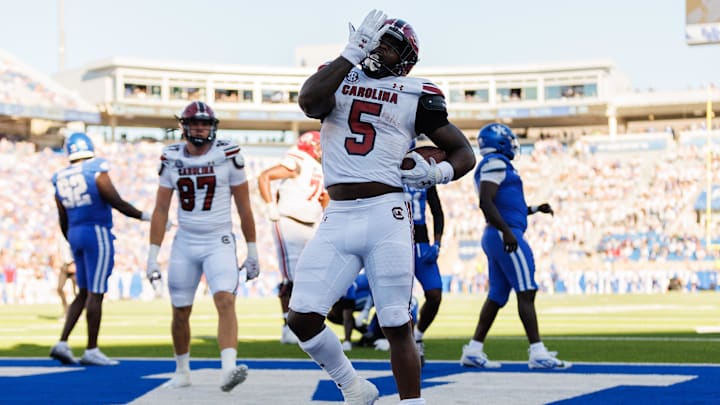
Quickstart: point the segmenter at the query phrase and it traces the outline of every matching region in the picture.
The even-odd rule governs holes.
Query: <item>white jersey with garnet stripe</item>
[[[326,187],[340,183],[378,182],[402,188],[400,165],[410,146],[411,140],[417,135],[415,127],[419,100],[421,96],[431,94],[443,95],[439,88],[425,79],[401,76],[391,76],[378,79],[370,78],[360,69],[356,67],[349,72],[335,93],[335,107],[323,121],[321,129],[321,141],[323,152],[323,169]]]
[[[323,176],[320,163],[307,153],[293,146],[288,152],[280,164],[290,170],[299,174],[295,177],[283,179],[278,189],[278,210],[281,215],[293,218],[299,221],[307,223],[314,223],[320,220],[323,209],[319,199],[323,191]]]
[[[179,143],[167,146],[162,150],[159,186],[176,190],[178,197],[178,225],[180,229],[190,233],[217,234],[231,232],[232,226],[231,214],[232,198],[230,187],[239,185],[247,181],[243,160],[238,144],[223,140],[216,140],[206,154],[199,156],[192,156],[187,153],[185,143]]]

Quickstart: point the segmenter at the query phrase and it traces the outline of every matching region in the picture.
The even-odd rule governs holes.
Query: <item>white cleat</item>
[[[529,369],[544,369],[561,370],[570,368],[573,364],[569,362],[557,359],[557,352],[551,352],[544,350],[537,353],[530,352],[529,360],[528,365]]]
[[[190,372],[175,372],[174,376],[168,381],[161,385],[162,388],[172,389],[186,387],[191,385]]]
[[[105,354],[98,350],[94,352],[85,352],[80,360],[80,364],[84,365],[103,366],[111,366],[118,365],[119,361],[108,358]]]
[[[284,325],[282,329],[282,331],[280,341],[281,344],[297,344],[299,343],[299,339],[297,337],[289,327],[288,325]]]
[[[487,356],[483,351],[479,350],[474,350],[470,349],[468,345],[463,346],[463,351],[460,363],[463,366],[479,368],[501,368],[501,363],[496,361],[490,361]]]
[[[228,392],[238,385],[245,381],[247,377],[248,373],[248,368],[245,364],[241,364],[233,369],[224,376],[220,388],[224,392]]]
[[[345,388],[341,389],[345,400],[344,404],[351,405],[372,405],[379,399],[379,392],[376,386],[362,377],[358,376]]]
[[[342,344],[342,349],[345,353],[346,352],[352,351],[352,343],[349,341],[343,341]]]
[[[66,345],[57,344],[51,348],[50,357],[61,362],[61,363],[65,365],[69,365],[78,364],[78,362],[75,358],[73,354],[71,349]]]

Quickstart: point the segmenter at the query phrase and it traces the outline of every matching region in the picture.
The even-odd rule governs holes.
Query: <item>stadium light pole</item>
[[[58,23],[59,33],[58,54],[59,60],[58,71],[63,71],[65,64],[65,49],[64,26],[64,0],[58,0]]]

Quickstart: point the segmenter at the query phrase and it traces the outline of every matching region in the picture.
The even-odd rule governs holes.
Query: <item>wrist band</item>
[[[149,248],[148,256],[151,261],[157,261],[157,257],[160,249],[160,246],[155,244],[151,244],[150,243]]]
[[[454,175],[454,168],[448,161],[444,161],[437,164],[438,168],[442,177],[439,183],[444,184],[449,183],[453,179]]]
[[[257,258],[258,256],[256,244],[255,242],[248,242],[247,245],[247,257],[250,257]]]

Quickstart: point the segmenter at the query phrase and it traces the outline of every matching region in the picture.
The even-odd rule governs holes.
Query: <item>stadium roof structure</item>
[[[473,134],[486,123],[500,120],[526,133],[553,127],[596,127],[599,132],[612,135],[627,132],[632,123],[659,120],[698,119],[704,115],[706,102],[720,103],[720,91],[701,88],[683,91],[635,91],[625,76],[610,60],[589,60],[517,65],[475,66],[416,67],[411,75],[427,78],[438,85],[445,94],[451,121],[468,134]],[[70,88],[77,89],[83,98],[99,107],[102,124],[110,126],[170,128],[177,127],[174,117],[190,100],[204,100],[213,106],[225,129],[287,131],[300,132],[319,128],[319,121],[306,118],[296,103],[299,91],[306,78],[315,71],[315,67],[271,67],[154,60],[114,57],[92,63],[81,69],[57,74],[56,79]]]
[[[65,122],[80,121],[86,123],[99,123],[101,118],[96,106],[86,101],[76,92],[69,90],[49,77],[37,71],[4,50],[0,49],[0,116],[6,116],[31,119],[42,119]]]

